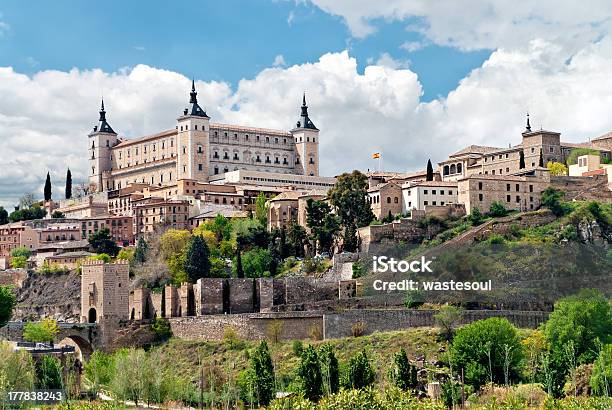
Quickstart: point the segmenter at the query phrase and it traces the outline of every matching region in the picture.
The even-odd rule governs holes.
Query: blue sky
[[[0,66],[12,66],[16,71],[28,74],[47,69],[68,70],[74,67],[82,69],[98,68],[111,72],[141,63],[178,72],[207,81],[227,81],[235,87],[240,79],[253,77],[264,68],[271,66],[277,55],[282,55],[287,65],[315,62],[323,53],[347,50],[357,59],[360,71],[370,62],[376,62],[385,52],[418,74],[424,93],[422,100],[427,101],[445,95],[474,68],[479,67],[490,54],[490,50],[463,52],[453,48],[433,45],[411,52],[399,47],[405,42],[422,42],[420,35],[405,30],[410,21],[392,22],[381,19],[372,21],[377,28],[376,33],[363,39],[354,38],[340,18],[326,13],[309,3],[265,0],[183,1],[125,1],[109,0],[94,3],[62,0],[52,1],[30,1],[25,8],[22,0],[7,0],[0,7],[1,19],[11,26],[0,43]]]

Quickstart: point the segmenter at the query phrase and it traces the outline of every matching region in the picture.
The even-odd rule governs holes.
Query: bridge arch
[[[75,347],[75,351],[76,357],[80,360],[81,364],[90,359],[89,358],[93,352],[93,347],[90,342],[78,335],[67,335],[61,340],[56,344],[59,346],[71,346]]]

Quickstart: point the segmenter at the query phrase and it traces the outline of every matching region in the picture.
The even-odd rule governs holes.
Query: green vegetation
[[[48,212],[37,203],[35,203],[30,206],[26,208],[21,208],[12,212],[9,216],[9,222],[15,222],[27,220],[41,219],[44,218],[47,213]]]
[[[578,160],[578,157],[585,155],[600,155],[600,151],[594,149],[586,148],[574,148],[576,149],[572,149],[566,159],[566,163],[569,165],[573,165],[577,164]]]
[[[199,279],[209,277],[211,269],[210,252],[208,247],[202,236],[196,235],[191,239],[187,249],[185,260],[184,269],[190,282],[194,283]]]
[[[37,382],[35,387],[38,389],[60,389],[63,387],[62,376],[62,367],[59,359],[51,356],[43,356],[35,365]]]
[[[348,365],[348,371],[345,379],[343,385],[348,388],[355,389],[361,389],[374,383],[376,376],[375,371],[371,365],[370,361],[365,349],[363,349],[360,353],[350,359]]]
[[[102,228],[89,236],[88,240],[91,247],[95,253],[105,253],[113,257],[117,255],[119,251],[119,248],[112,238],[110,232],[108,228]]]
[[[404,391],[414,390],[418,386],[417,370],[416,366],[411,365],[405,350],[402,348],[394,357],[393,365],[389,370],[389,377],[398,388]]]
[[[45,318],[38,322],[30,322],[26,323],[24,327],[23,336],[26,341],[33,342],[39,342],[52,343],[59,332],[59,327],[57,321],[53,319],[49,318]]]
[[[13,310],[16,304],[16,296],[11,286],[0,286],[0,328],[4,327],[8,322],[11,319]]]
[[[8,223],[9,221],[8,217],[8,213],[4,207],[0,206],[0,225],[3,225]]]
[[[550,175],[555,176],[559,176],[568,175],[568,168],[565,164],[557,162],[551,162],[549,161],[546,166],[549,170],[550,171]]]
[[[25,247],[17,247],[11,251],[11,267],[15,269],[20,268],[26,268],[28,259],[31,255],[31,250]]]
[[[270,355],[266,341],[262,341],[251,358],[251,367],[253,374],[253,378],[254,390],[257,398],[257,402],[262,405],[268,405],[274,397],[275,392],[274,373],[274,369],[271,356]]]
[[[315,402],[319,400],[323,393],[323,386],[320,359],[315,348],[311,344],[300,354],[301,361],[296,371],[297,376],[300,383],[300,390],[307,399]]]
[[[507,384],[511,381],[518,381],[520,374],[520,369],[522,358],[522,351],[518,332],[507,319],[497,318],[490,318],[485,320],[474,322],[459,329],[456,334],[452,344],[450,357],[453,367],[464,369],[466,383],[478,388],[487,382]]]

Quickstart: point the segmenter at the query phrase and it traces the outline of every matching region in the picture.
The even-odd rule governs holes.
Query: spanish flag
[[[372,155],[372,159],[378,159],[382,156],[381,155],[378,151],[377,153],[373,153]]]

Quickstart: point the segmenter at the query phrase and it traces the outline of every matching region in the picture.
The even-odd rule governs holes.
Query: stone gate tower
[[[129,265],[127,261],[119,260],[113,264],[95,260],[86,260],[81,267],[81,323],[97,323],[107,319],[119,320],[129,318]]]
[[[195,179],[201,181],[208,181],[209,173],[209,143],[210,119],[206,113],[198,104],[194,81],[192,81],[192,88],[190,94],[190,98],[189,107],[185,109],[182,116],[177,119],[178,142],[177,153],[177,167],[178,179]]]

